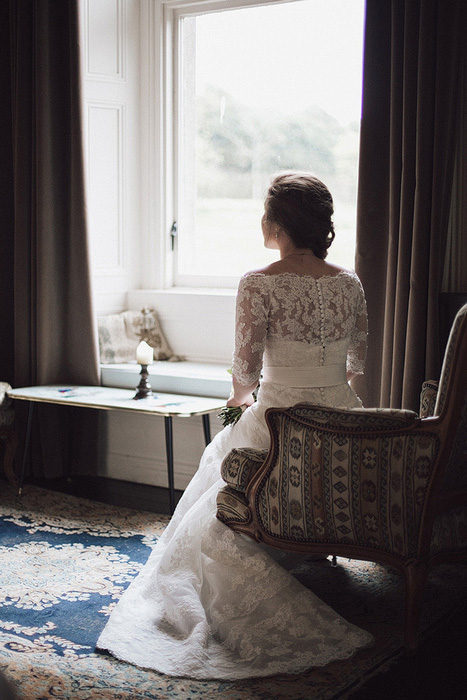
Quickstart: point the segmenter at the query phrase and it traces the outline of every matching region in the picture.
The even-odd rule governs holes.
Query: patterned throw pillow
[[[100,359],[102,364],[136,363],[136,350],[139,343],[144,339],[154,350],[154,360],[179,361],[181,358],[174,354],[163,333],[160,322],[156,313],[153,309],[145,307],[141,312],[130,311],[98,317],[98,328]]]

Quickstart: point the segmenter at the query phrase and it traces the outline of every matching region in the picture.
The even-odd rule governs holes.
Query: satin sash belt
[[[262,369],[263,380],[284,386],[308,388],[333,386],[347,383],[346,364],[331,365],[308,367],[266,366]]]

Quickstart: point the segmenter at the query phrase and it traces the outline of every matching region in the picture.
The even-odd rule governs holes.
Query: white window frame
[[[176,280],[175,270],[176,260],[176,248],[172,253],[172,240],[170,233],[173,222],[177,220],[178,165],[179,149],[178,127],[180,123],[179,84],[180,47],[178,28],[182,19],[187,16],[290,2],[294,0],[149,0],[142,18],[142,29],[146,26],[146,36],[142,43],[142,51],[149,58],[142,93],[145,97],[143,133],[148,133],[148,142],[144,144],[142,156],[143,170],[147,175],[144,195],[147,200],[145,230],[147,239],[145,262],[143,261],[143,286],[150,288],[190,290],[190,289],[235,290],[239,277],[183,276],[182,281]]]

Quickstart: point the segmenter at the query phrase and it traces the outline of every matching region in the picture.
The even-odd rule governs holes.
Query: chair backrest
[[[420,434],[415,428],[420,422],[416,412],[387,409],[343,409],[307,404],[298,404],[289,409],[268,408],[265,417],[272,438],[266,469],[258,471],[257,484],[252,486],[258,528],[269,545],[276,539],[298,547],[301,542],[336,542],[366,547],[375,545],[389,551],[397,541],[397,551],[408,556],[415,556],[417,549],[416,529],[412,524],[419,519],[420,501],[414,496],[417,491],[424,493],[430,474],[425,465],[433,463],[437,448],[437,437]],[[406,453],[409,457],[406,469],[410,474],[410,493],[406,503],[398,502],[401,491],[388,488],[392,457],[395,453],[399,462]],[[409,535],[402,534],[408,522]]]
[[[447,420],[453,425],[454,430],[449,432],[450,438],[450,451],[443,484],[443,490],[467,488],[467,303],[459,311],[454,321],[445,354],[440,380],[438,395],[434,411],[434,415]]]
[[[448,396],[452,390],[452,376],[458,362],[467,363],[466,357],[459,357],[463,338],[467,332],[467,303],[458,312],[452,326],[444,358],[440,379],[437,399],[433,415],[440,416],[445,408]],[[465,381],[467,384],[467,377]]]

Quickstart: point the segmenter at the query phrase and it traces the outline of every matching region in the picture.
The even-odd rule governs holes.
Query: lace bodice
[[[265,353],[272,364],[280,365],[290,363],[290,351],[294,350],[293,364],[324,364],[324,349],[341,341],[347,341],[340,344],[347,356],[347,369],[354,373],[363,373],[366,351],[367,321],[365,298],[361,284],[354,272],[343,271],[335,276],[324,276],[319,278],[291,273],[272,275],[254,272],[246,274],[240,281],[237,298],[235,348],[233,363],[233,375],[244,386],[255,384],[259,379]],[[301,358],[297,362],[297,353]],[[301,345],[298,353],[297,344]]]

